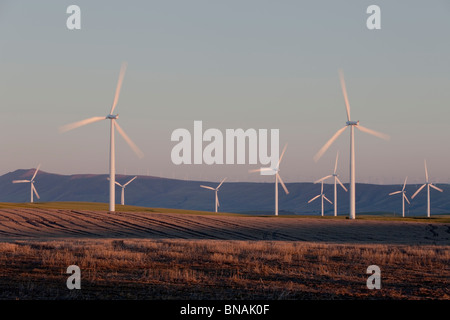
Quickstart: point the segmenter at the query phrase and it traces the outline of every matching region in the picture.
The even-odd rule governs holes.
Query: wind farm
[[[145,300],[145,314],[162,314],[171,319],[221,316],[229,305],[239,317],[268,305],[268,318],[288,318],[312,305],[314,316],[323,311],[309,300],[323,300],[324,309],[338,314],[342,300],[449,300],[450,216],[449,132],[450,44],[444,40],[450,29],[447,4],[441,1],[410,5],[406,16],[404,4],[396,2],[369,6],[330,1],[257,2],[209,2],[201,5],[189,2],[142,2],[136,7],[120,2],[90,1],[66,6],[19,1],[0,3],[2,29],[0,86],[1,112],[0,122],[2,158],[0,170],[0,300],[114,300],[109,309],[122,308],[122,300]],[[296,310],[285,316],[279,314],[281,309],[291,306]]]

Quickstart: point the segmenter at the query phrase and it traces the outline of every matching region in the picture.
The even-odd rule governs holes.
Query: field
[[[450,277],[450,224],[447,217],[396,219],[385,217],[365,217],[353,221],[340,217],[282,217],[247,216],[175,210],[125,207],[118,206],[115,213],[107,213],[105,204],[82,204],[51,203],[45,204],[0,204],[0,299],[147,299],[151,300],[188,299],[208,300],[213,299],[397,299],[450,299],[449,281]],[[369,291],[366,286],[368,265],[377,265],[381,268],[382,289]],[[81,268],[82,290],[68,290],[66,268],[74,264]]]

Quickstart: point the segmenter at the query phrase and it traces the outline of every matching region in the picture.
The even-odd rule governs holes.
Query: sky
[[[1,150],[0,175],[18,169],[35,168],[40,162],[42,170],[58,174],[107,173],[109,169],[109,122],[102,121],[62,134],[57,130],[61,125],[95,116],[106,116],[111,108],[121,64],[125,60],[128,66],[116,111],[119,124],[144,153],[144,158],[138,158],[119,135],[116,139],[116,168],[118,174],[139,174],[181,179],[220,181],[224,176],[230,181],[272,182],[275,178],[248,172],[260,165],[174,165],[171,160],[171,150],[177,143],[170,140],[172,132],[181,127],[193,132],[194,121],[201,120],[204,128],[229,129],[280,129],[280,148],[289,144],[279,172],[285,182],[310,182],[332,173],[336,154],[339,150],[338,172],[344,182],[348,182],[349,162],[349,131],[344,132],[317,163],[313,159],[314,155],[347,120],[338,74],[340,67],[344,72],[353,120],[360,120],[361,125],[388,134],[391,141],[385,141],[359,131],[355,133],[357,183],[402,184],[407,175],[409,183],[421,183],[425,179],[424,162],[426,158],[431,181],[438,183],[450,183],[450,124],[450,41],[450,2],[443,0],[419,1],[350,0],[344,1],[272,1],[254,0],[200,1],[76,1],[4,1],[0,0],[0,144]],[[81,8],[81,30],[68,30],[66,8],[74,3]],[[368,30],[366,8],[374,4],[381,8],[381,30]]]

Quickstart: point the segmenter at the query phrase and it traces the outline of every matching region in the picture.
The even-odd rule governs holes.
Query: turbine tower
[[[31,187],[30,194],[31,194],[31,198],[30,202],[32,203],[34,202],[33,198],[33,194],[35,194],[38,199],[40,199],[40,197],[34,185],[35,181],[36,180],[34,180],[40,167],[40,164],[39,164],[30,180],[13,180],[12,183],[30,183]]]
[[[208,189],[215,191],[215,210],[216,214],[218,212],[218,208],[220,205],[218,197],[218,193],[219,189],[223,183],[226,179],[225,177],[216,188],[213,188],[208,186],[200,185],[200,187]]]
[[[115,95],[111,109],[107,116],[99,117],[93,117],[80,121],[76,122],[60,127],[60,132],[66,132],[85,125],[107,119],[110,120],[110,146],[109,169],[109,189],[110,193],[109,204],[109,212],[115,212],[115,136],[115,128],[135,153],[141,158],[143,157],[143,153],[126,134],[116,121],[118,118],[118,114],[114,115],[113,112],[116,107],[127,65],[124,61],[121,68],[117,85]]]
[[[328,201],[331,204],[333,204],[325,195],[323,191],[323,179],[321,182],[321,193],[308,201],[308,203],[310,203],[314,201],[316,199],[320,197],[321,197],[321,216],[324,216],[324,199]]]
[[[443,192],[443,190],[435,186],[431,183],[429,181],[428,173],[427,169],[426,160],[424,161],[426,178],[426,183],[421,186],[413,195],[411,198],[412,200],[426,185],[427,187],[427,217],[430,217],[430,187],[431,187],[438,191]]]
[[[136,176],[133,178],[123,185],[122,185],[116,181],[115,184],[121,187],[122,188],[121,193],[121,205],[125,205],[125,198],[124,193],[126,186],[136,179],[138,177]]]
[[[406,186],[407,177],[406,176],[402,190],[389,193],[390,196],[393,195],[401,193],[402,195],[402,217],[406,216],[405,215],[405,205],[404,201],[406,200],[410,205],[410,202],[407,197],[406,194],[405,188]]]
[[[348,127],[350,128],[350,189],[349,193],[350,197],[350,206],[349,215],[350,219],[356,219],[355,208],[355,155],[354,132],[355,127],[360,130],[367,133],[386,140],[389,140],[389,136],[384,134],[367,128],[360,125],[359,121],[352,121],[350,115],[350,107],[344,79],[343,73],[340,69],[339,72],[341,85],[346,107],[347,115],[347,121],[345,126],[337,131],[332,138],[328,140],[325,144],[317,153],[314,157],[314,160],[317,162],[320,158],[338,137],[342,134],[344,130]]]
[[[336,158],[334,171],[332,175],[329,175],[322,178],[314,182],[315,183],[322,182],[329,178],[334,177],[334,216],[337,216],[337,183],[339,183],[343,189],[347,192],[348,191],[347,189],[342,183],[338,177],[337,173],[337,166],[339,153],[338,151]]]
[[[280,182],[286,194],[289,194],[289,192],[281,178],[279,174],[280,169],[279,168],[282,159],[287,147],[287,143],[284,148],[277,164],[277,168],[263,168],[252,170],[249,171],[252,172],[272,171],[276,178],[275,181],[275,215],[278,216],[278,182]]]

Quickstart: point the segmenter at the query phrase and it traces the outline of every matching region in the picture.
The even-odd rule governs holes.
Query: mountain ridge
[[[147,207],[154,207],[210,211],[214,211],[214,192],[200,188],[200,184],[207,184],[211,181],[202,181],[182,180],[150,176],[138,175],[138,178],[125,188],[125,204]],[[35,196],[35,202],[72,201],[103,202],[107,203],[109,199],[108,174],[81,174],[65,175],[39,171],[35,179],[35,186],[41,198],[39,201]],[[219,191],[220,211],[251,214],[274,214],[274,184],[267,182],[225,182]],[[401,216],[401,195],[388,196],[390,192],[401,190],[401,186],[397,184],[384,185],[356,183],[356,207],[357,213],[379,212],[394,213]],[[279,204],[280,214],[315,214],[320,215],[321,206],[320,199],[308,204],[308,200],[320,193],[320,184],[315,184],[311,182],[292,182],[285,184],[290,192],[287,196],[281,188],[279,192]],[[34,173],[35,169],[19,169],[0,176],[0,202],[30,202],[30,188],[26,183],[18,184],[12,184],[13,180],[30,179]],[[450,213],[450,184],[437,184],[444,192],[431,191],[431,214],[445,214]],[[426,215],[426,190],[421,191],[409,206],[405,201],[405,216]],[[348,214],[348,194],[338,186],[338,215]],[[334,198],[333,191],[333,184],[324,184],[324,192],[332,202]],[[409,199],[421,184],[407,184],[405,189]],[[116,174],[116,181],[124,183],[136,175]],[[333,215],[334,206],[325,201],[325,215]],[[120,204],[120,195],[121,189],[117,185],[116,192],[116,203]],[[348,183],[343,184],[348,188]]]

